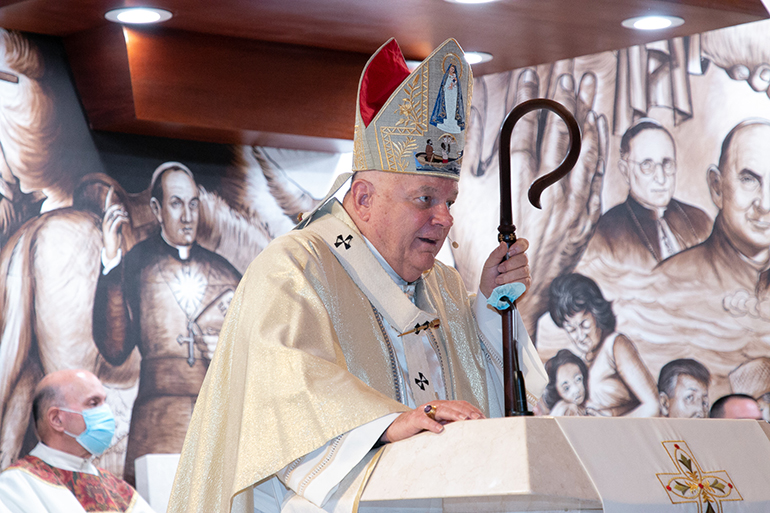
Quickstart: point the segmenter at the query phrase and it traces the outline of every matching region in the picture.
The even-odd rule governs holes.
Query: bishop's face
[[[422,273],[432,268],[435,258],[442,246],[453,223],[450,208],[457,198],[458,192],[458,182],[450,178],[380,172],[376,182],[376,191],[372,206],[367,237],[388,263],[405,281],[412,282],[419,278]]]

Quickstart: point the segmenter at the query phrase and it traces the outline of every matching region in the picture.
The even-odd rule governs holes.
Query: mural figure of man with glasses
[[[711,231],[712,221],[706,213],[698,208],[674,199],[677,167],[675,143],[670,133],[658,122],[650,118],[641,118],[626,131],[621,140],[619,170],[630,186],[626,201],[612,208],[601,216],[595,233],[587,248],[582,262],[587,265],[606,265],[648,271],[668,257],[703,241]]]

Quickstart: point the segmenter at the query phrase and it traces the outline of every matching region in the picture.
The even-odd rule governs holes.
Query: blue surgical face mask
[[[115,420],[110,408],[106,403],[100,406],[81,411],[81,412],[64,408],[58,408],[71,413],[81,414],[85,422],[86,428],[82,433],[76,435],[65,430],[66,434],[74,438],[83,447],[93,455],[100,455],[108,449],[115,433]]]

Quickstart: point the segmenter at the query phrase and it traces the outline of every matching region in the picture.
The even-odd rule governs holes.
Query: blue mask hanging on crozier
[[[71,436],[83,447],[93,455],[98,456],[105,452],[109,447],[115,432],[115,420],[109,405],[103,404],[100,406],[84,410],[81,412],[64,408],[60,408],[61,410],[82,415],[86,425],[86,429],[78,435],[73,434],[65,431],[67,435]]]

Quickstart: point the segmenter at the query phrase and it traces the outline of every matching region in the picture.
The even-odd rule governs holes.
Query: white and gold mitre
[[[450,38],[432,52],[411,74],[395,39],[390,39],[367,62],[359,82],[354,143],[353,171],[376,170],[402,173],[421,174],[459,179],[472,93],[472,72],[458,43]]]

